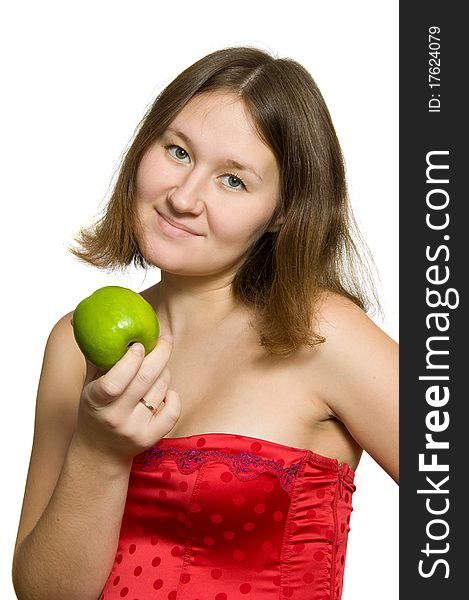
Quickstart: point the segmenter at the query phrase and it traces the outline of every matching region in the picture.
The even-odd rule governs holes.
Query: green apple
[[[135,342],[139,342],[144,346],[146,355],[156,346],[159,333],[159,326],[157,317],[151,305],[140,295],[127,288],[116,286],[106,286],[98,289],[78,304],[73,313],[72,324],[74,335],[79,348],[90,362],[103,371],[107,371],[126,353],[129,346]]]

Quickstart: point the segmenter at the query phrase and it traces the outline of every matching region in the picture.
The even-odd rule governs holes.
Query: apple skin
[[[156,345],[159,333],[159,324],[152,306],[140,295],[127,288],[119,286],[106,286],[98,289],[78,304],[73,313],[72,324],[75,339],[80,349],[88,361],[103,371],[108,371],[127,352],[129,345],[135,342],[139,342],[145,347],[145,354],[149,353]]]

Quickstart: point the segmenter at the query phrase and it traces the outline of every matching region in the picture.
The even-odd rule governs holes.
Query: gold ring
[[[141,402],[146,407],[153,413],[156,410],[155,407],[150,404],[143,398],[142,398],[138,401]]]

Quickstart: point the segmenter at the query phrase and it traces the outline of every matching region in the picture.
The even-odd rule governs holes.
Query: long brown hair
[[[197,94],[215,90],[224,90],[241,98],[250,112],[260,137],[272,150],[280,168],[281,191],[279,204],[264,233],[253,243],[233,280],[233,296],[255,311],[260,344],[273,354],[288,356],[303,345],[313,346],[325,340],[313,327],[316,301],[324,290],[344,295],[366,311],[374,304],[379,307],[370,268],[372,260],[357,228],[348,200],[344,161],[330,115],[320,91],[310,74],[302,65],[290,58],[276,58],[264,51],[253,47],[227,47],[205,56],[186,69],[161,92],[145,114],[125,155],[110,199],[102,216],[92,227],[82,229],[76,238],[79,246],[69,250],[80,259],[101,268],[122,268],[131,264],[149,267],[139,245],[139,226],[135,205],[137,168],[144,154],[188,102]],[[278,231],[267,231],[281,214],[284,221]]]

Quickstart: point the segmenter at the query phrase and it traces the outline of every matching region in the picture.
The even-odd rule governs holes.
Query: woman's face
[[[242,101],[234,95],[218,91],[198,95],[189,102],[142,158],[137,175],[137,209],[143,230],[142,251],[148,261],[166,272],[183,275],[208,275],[235,272],[250,244],[260,237],[273,214],[279,198],[280,174],[274,154],[261,140],[255,130],[253,122]]]

